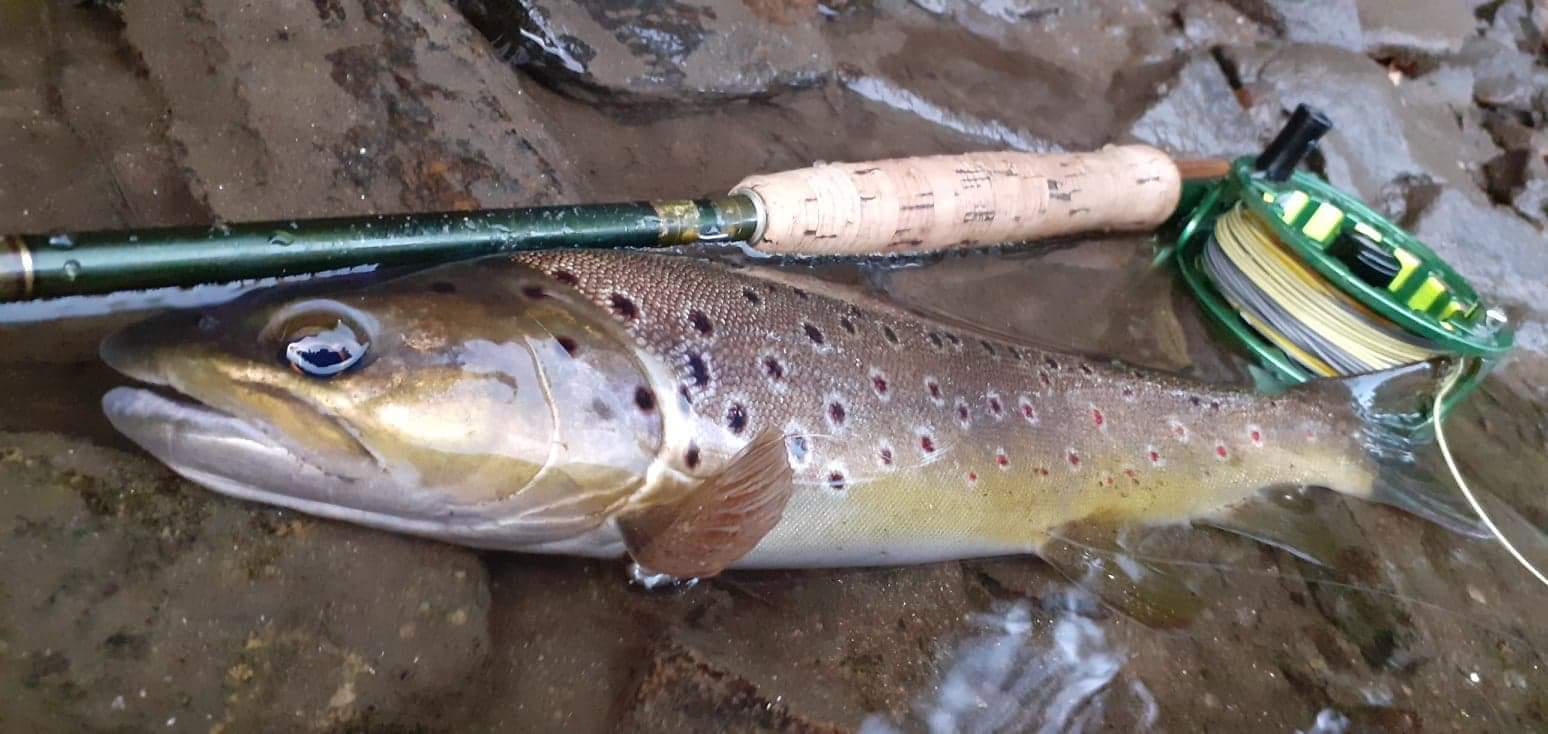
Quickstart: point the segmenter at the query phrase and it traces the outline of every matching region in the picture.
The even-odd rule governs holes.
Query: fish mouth
[[[125,386],[111,389],[102,397],[102,409],[114,428],[183,476],[223,493],[276,504],[307,500],[264,488],[259,479],[282,477],[289,483],[315,488],[354,482],[347,478],[331,475],[265,433],[253,423],[167,389]]]
[[[375,482],[332,474],[277,441],[253,423],[181,395],[150,388],[125,386],[111,389],[102,398],[102,408],[113,427],[182,476],[215,492],[239,499],[287,508],[311,515],[400,532],[429,536],[443,535],[448,528],[444,521],[406,516],[401,507],[382,512],[362,507],[362,500],[385,489]],[[270,488],[277,479],[297,491],[280,491]]]

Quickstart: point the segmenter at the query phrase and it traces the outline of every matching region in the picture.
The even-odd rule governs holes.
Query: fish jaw
[[[144,388],[118,387],[103,395],[103,411],[115,428],[183,477],[227,496],[288,508],[309,514],[397,532],[448,539],[458,534],[447,521],[410,517],[397,506],[390,513],[363,508],[369,503],[347,499],[371,483],[368,479],[330,474],[256,427],[252,423],[192,401],[177,400]],[[289,487],[307,487],[306,494],[273,490],[276,477],[283,477]],[[427,511],[434,504],[426,498]]]

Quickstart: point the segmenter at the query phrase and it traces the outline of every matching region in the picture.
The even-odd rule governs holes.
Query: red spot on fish
[[[971,483],[976,483],[978,479],[978,476],[976,472],[970,471],[967,474],[967,480]]]
[[[1227,447],[1222,444],[1217,444],[1215,451],[1217,458],[1223,460],[1228,458],[1229,453]]]
[[[1157,450],[1152,449],[1148,451],[1148,458],[1151,463],[1155,465],[1160,465],[1162,461],[1161,456]]]
[[[932,438],[928,435],[922,435],[919,440],[919,444],[922,451],[929,454],[935,450],[935,445]]]
[[[996,453],[995,461],[998,466],[1003,469],[1007,468],[1009,464],[1008,456],[1003,449],[999,449]]]
[[[892,448],[884,446],[879,449],[879,460],[883,466],[892,466],[894,459]]]
[[[934,378],[926,378],[925,383],[930,399],[937,404],[944,402],[940,385]]]
[[[842,403],[837,401],[832,401],[828,406],[827,412],[829,420],[835,427],[842,426],[846,420],[847,414],[846,409]]]
[[[987,396],[986,401],[990,414],[997,419],[1003,417],[1003,406],[1000,397],[994,393]]]
[[[1028,397],[1021,396],[1018,401],[1020,411],[1026,421],[1030,424],[1035,424],[1039,421],[1036,410]]]
[[[1077,452],[1071,450],[1067,452],[1067,460],[1072,467],[1080,467],[1081,459]]]
[[[1170,421],[1170,426],[1175,437],[1182,442],[1187,442],[1189,439],[1189,433],[1187,428],[1181,422],[1174,420]]]
[[[1139,480],[1137,471],[1131,468],[1124,469],[1124,473],[1135,485],[1139,484]]]
[[[964,401],[960,399],[956,403],[956,411],[959,423],[964,429],[970,426],[970,412],[968,407]]]
[[[1260,448],[1264,445],[1263,435],[1260,429],[1252,428],[1249,433],[1250,439],[1253,445]]]
[[[873,389],[877,396],[884,399],[888,397],[889,383],[887,378],[881,371],[873,369],[870,376]]]
[[[1098,408],[1093,407],[1091,410],[1091,416],[1094,423],[1097,428],[1103,428],[1105,423],[1105,418],[1101,410]]]

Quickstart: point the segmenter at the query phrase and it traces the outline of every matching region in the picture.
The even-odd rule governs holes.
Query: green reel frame
[[[1293,386],[1319,377],[1263,337],[1230,305],[1199,265],[1200,253],[1214,230],[1216,219],[1240,202],[1271,229],[1276,239],[1325,279],[1364,306],[1455,356],[1476,358],[1441,405],[1442,417],[1460,403],[1511,348],[1514,336],[1508,326],[1489,317],[1487,306],[1467,281],[1424,244],[1359,201],[1309,173],[1297,171],[1284,182],[1275,182],[1255,172],[1253,156],[1235,159],[1226,178],[1197,185],[1187,191],[1171,230],[1177,232],[1172,244],[1164,245],[1156,261],[1172,258],[1190,290],[1209,317],[1278,381]],[[1382,288],[1368,283],[1325,249],[1331,235],[1319,239],[1307,234],[1308,227],[1322,232],[1332,221],[1331,234],[1356,227],[1394,255],[1400,254],[1404,272],[1394,279],[1395,287]]]

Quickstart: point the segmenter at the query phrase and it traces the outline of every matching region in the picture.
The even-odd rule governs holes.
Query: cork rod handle
[[[851,255],[919,252],[981,246],[1090,232],[1149,230],[1161,224],[1174,212],[1182,187],[1178,165],[1162,151],[1139,144],[1076,154],[1042,154],[999,152],[897,159],[862,163],[838,163],[745,178],[731,192],[751,196],[762,211],[761,225],[751,245],[772,254],[815,255]]]

